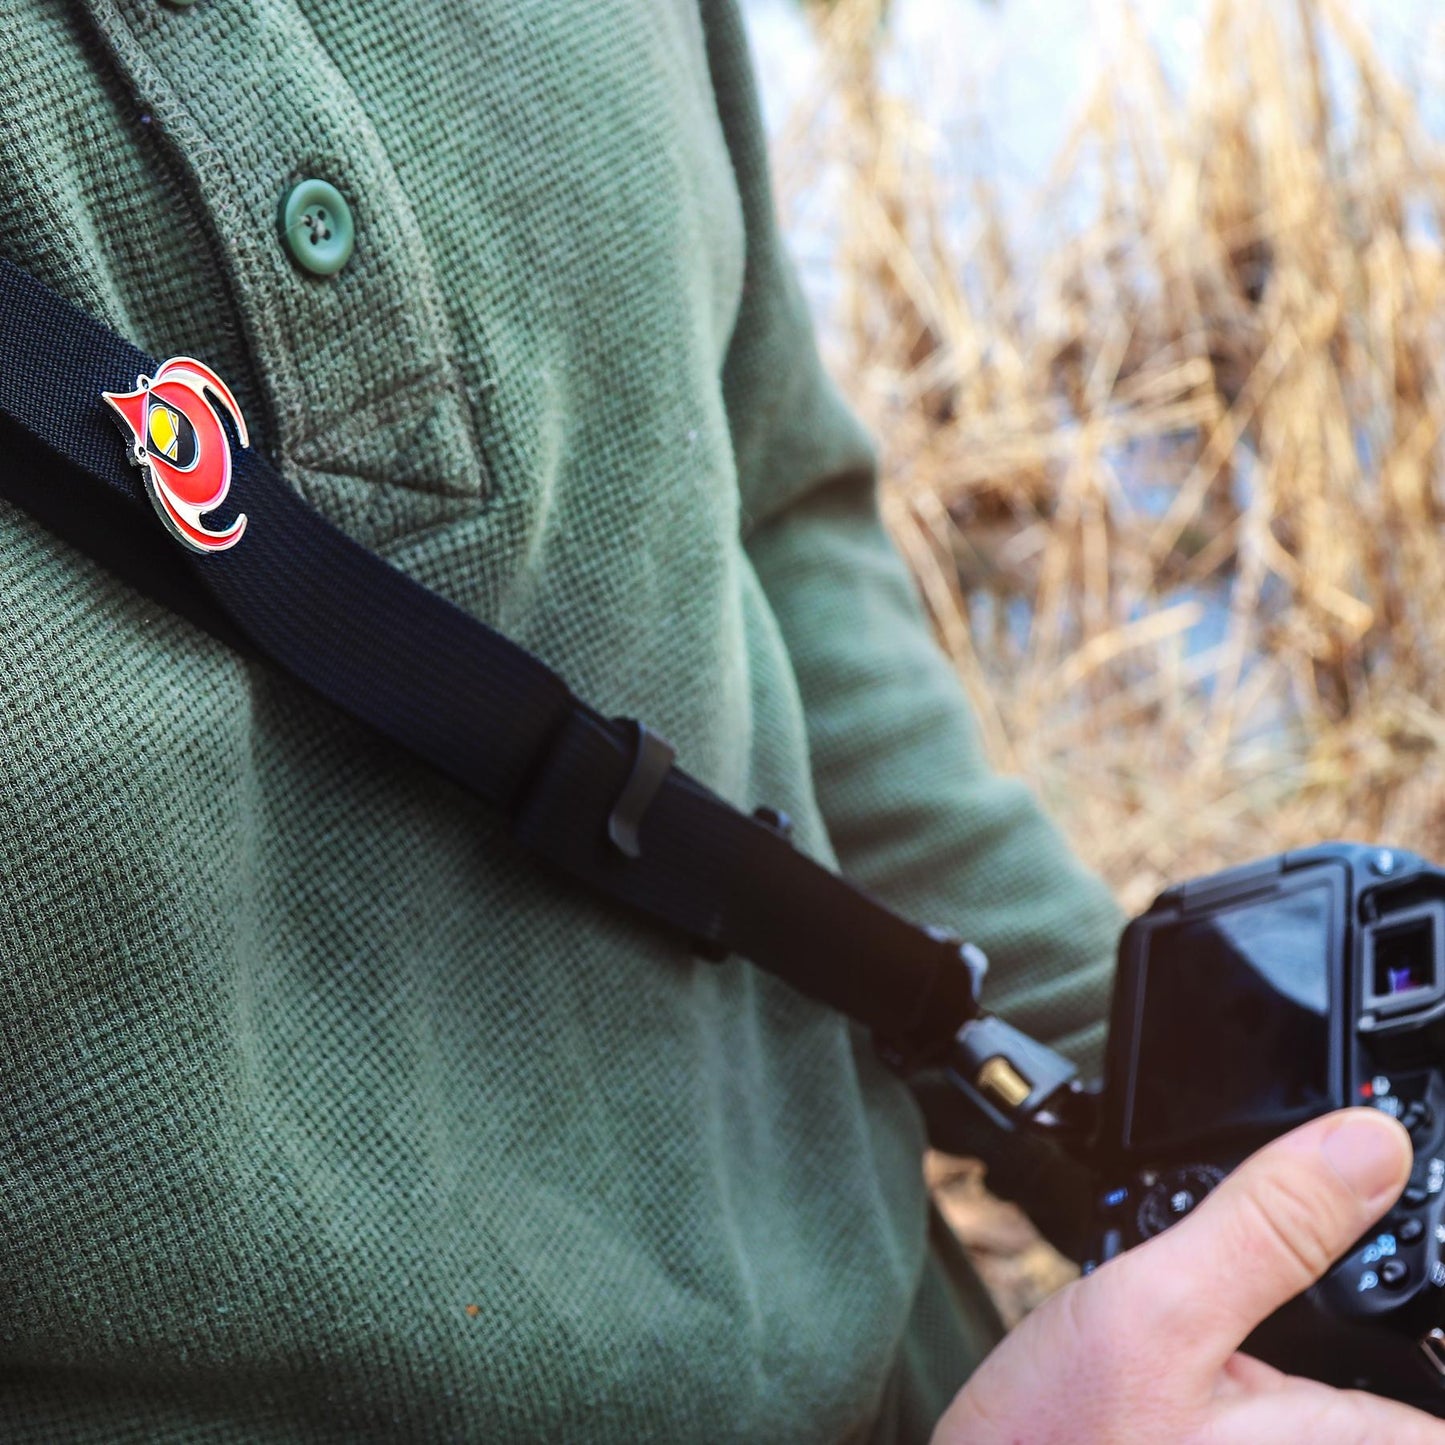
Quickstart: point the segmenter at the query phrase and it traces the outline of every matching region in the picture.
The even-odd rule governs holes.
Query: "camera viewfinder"
[[[1383,917],[1364,927],[1361,978],[1364,1013],[1359,1026],[1365,1029],[1386,1025],[1392,1018],[1415,1018],[1445,1000],[1445,902],[1433,900]]]
[[[1426,915],[1393,927],[1384,927],[1376,933],[1374,947],[1374,992],[1377,997],[1390,997],[1418,989],[1430,987],[1434,980],[1435,944],[1435,918]]]

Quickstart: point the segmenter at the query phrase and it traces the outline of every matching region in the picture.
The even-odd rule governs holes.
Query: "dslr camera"
[[[1122,934],[1103,1095],[1095,1103],[1091,1157],[1100,1182],[1090,1269],[1186,1217],[1225,1174],[1263,1143],[1313,1116],[1346,1105],[1385,1110],[1408,1128],[1416,1152],[1410,1181],[1394,1208],[1315,1285],[1261,1326],[1244,1348],[1279,1368],[1340,1386],[1362,1388],[1445,1416],[1445,873],[1406,851],[1332,843],[1282,855],[1171,887]]]

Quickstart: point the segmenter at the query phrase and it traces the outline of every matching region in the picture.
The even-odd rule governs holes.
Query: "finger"
[[[1320,1118],[1272,1142],[1245,1161],[1185,1221],[1117,1261],[1136,1279],[1154,1282],[1152,1311],[1161,1326],[1187,1312],[1191,1338],[1204,1349],[1205,1363],[1222,1364],[1258,1323],[1321,1276],[1397,1198],[1408,1177],[1412,1155],[1407,1133],[1397,1122],[1374,1110],[1353,1108]],[[1151,1298],[1141,1287],[1139,1298]]]
[[[1445,1445],[1445,1422],[1408,1406],[1358,1391],[1337,1390],[1317,1382],[1286,1376],[1279,1388],[1230,1404],[1211,1439],[1248,1445],[1308,1439],[1312,1445],[1356,1445],[1363,1441],[1388,1441],[1390,1445]]]

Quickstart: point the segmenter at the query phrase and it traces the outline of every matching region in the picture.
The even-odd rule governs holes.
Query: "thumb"
[[[1167,1311],[1171,1300],[1187,1312],[1196,1342],[1210,1345],[1221,1364],[1262,1320],[1319,1278],[1398,1197],[1410,1173],[1412,1154],[1408,1134],[1396,1121],[1373,1109],[1355,1107],[1319,1118],[1270,1143],[1248,1159],[1210,1194],[1189,1218],[1118,1261],[1142,1272],[1154,1283],[1156,1304]]]

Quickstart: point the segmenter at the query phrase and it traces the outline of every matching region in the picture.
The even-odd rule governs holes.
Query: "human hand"
[[[1319,1278],[1398,1197],[1410,1172],[1411,1150],[1405,1129],[1377,1111],[1355,1108],[1314,1120],[1260,1150],[1217,1187],[1186,1220],[1061,1291],[1024,1320],[985,1361],[936,1427],[932,1445],[1086,1445],[1086,1441],[1118,1445],[1253,1445],[1305,1441],[1313,1445],[1445,1445],[1445,1423],[1397,1403],[1283,1374],[1237,1350],[1255,1325]]]

